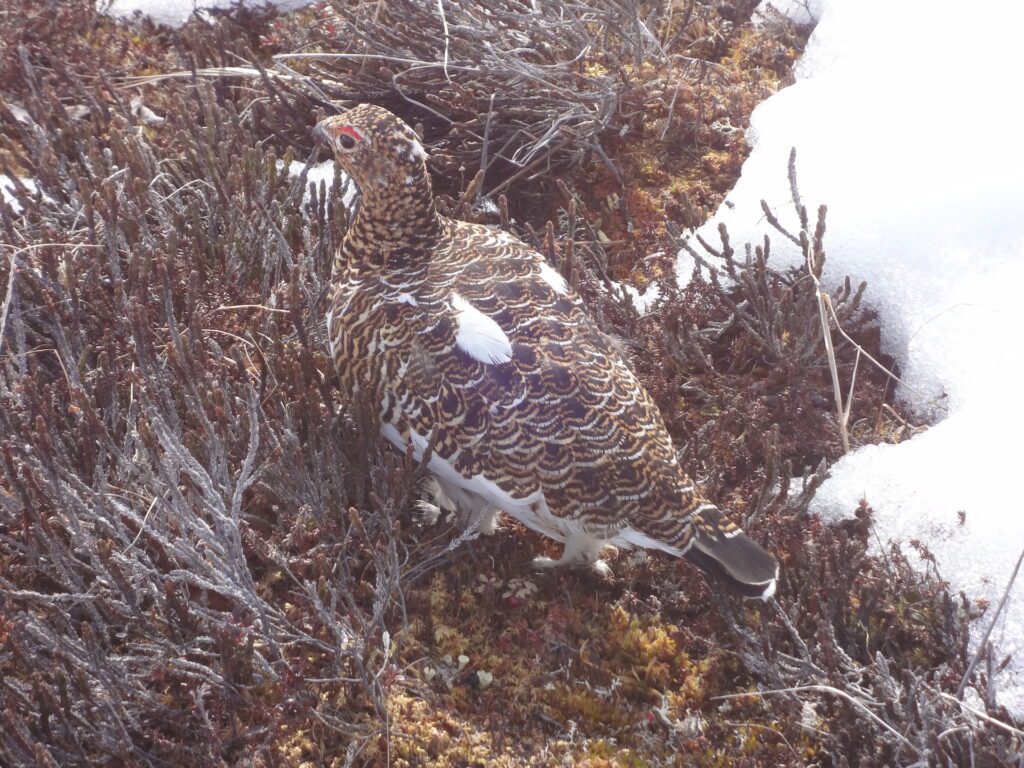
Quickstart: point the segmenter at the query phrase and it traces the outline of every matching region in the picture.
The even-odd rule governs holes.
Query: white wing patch
[[[512,349],[510,339],[495,321],[475,308],[463,297],[453,292],[451,301],[456,313],[457,328],[456,345],[471,357],[486,364],[496,364],[510,361],[512,357]]]
[[[411,294],[407,292],[402,292],[397,294],[396,299],[399,302],[407,304],[413,307],[418,307],[418,302],[415,297]]]
[[[540,265],[540,277],[554,289],[558,293],[564,295],[568,293],[568,286],[566,281],[562,275],[550,265],[545,262]]]

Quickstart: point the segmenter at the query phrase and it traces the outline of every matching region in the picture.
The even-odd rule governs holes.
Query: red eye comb
[[[357,129],[351,126],[345,125],[340,127],[337,131],[338,136],[346,135],[351,137],[357,141],[364,141],[364,135]]]
[[[343,137],[347,137],[346,143],[354,146],[356,142],[361,142],[365,141],[365,135],[359,130],[351,125],[339,124],[337,117],[326,119],[317,124],[314,131],[319,138],[329,145],[333,145],[333,142]]]

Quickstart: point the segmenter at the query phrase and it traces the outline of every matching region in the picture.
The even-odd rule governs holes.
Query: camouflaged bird
[[[428,465],[444,495],[484,531],[493,531],[499,512],[507,513],[530,528],[565,544],[561,559],[537,558],[537,566],[590,565],[606,573],[600,554],[604,546],[652,548],[685,557],[747,596],[768,597],[775,591],[778,563],[700,494],[680,466],[658,410],[609,337],[601,331],[561,275],[525,244],[501,230],[442,217],[436,212],[424,149],[414,132],[388,110],[366,104],[318,123],[316,131],[361,191],[361,203],[334,261],[327,326],[332,353],[343,387],[378,403],[383,435],[398,448],[422,456],[434,429],[436,443]]]

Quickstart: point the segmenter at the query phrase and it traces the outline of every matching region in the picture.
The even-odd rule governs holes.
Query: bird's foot
[[[441,515],[442,510],[440,506],[426,499],[421,499],[416,504],[417,510],[421,513],[423,523],[428,527],[436,524]]]
[[[610,579],[614,576],[612,570],[605,559],[586,560],[577,558],[568,560],[564,557],[557,560],[546,556],[537,556],[532,561],[532,566],[539,570],[550,570],[563,567],[574,568],[592,568],[601,578]]]
[[[493,536],[502,528],[499,524],[500,512],[497,508],[489,507],[477,513],[471,523],[481,535],[488,536]]]
[[[496,514],[495,516],[481,522],[477,528],[481,535],[488,536],[493,536],[502,530],[502,526],[499,525]]]
[[[438,482],[432,477],[423,482],[421,498],[416,504],[416,508],[422,515],[422,522],[427,526],[434,526],[442,516],[447,517],[457,511],[457,505],[444,491]]]

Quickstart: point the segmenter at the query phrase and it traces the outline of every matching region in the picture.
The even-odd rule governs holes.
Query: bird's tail
[[[709,503],[702,503],[692,516],[691,539],[684,550],[685,557],[706,572],[719,578],[736,591],[745,596],[766,599],[774,594],[779,571],[778,563],[772,555],[751,539],[716,507]]]

